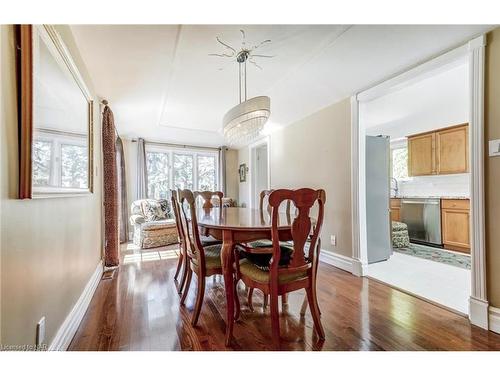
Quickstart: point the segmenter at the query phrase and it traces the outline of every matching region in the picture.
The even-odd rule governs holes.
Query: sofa
[[[179,239],[175,220],[171,206],[169,201],[165,199],[155,200],[157,199],[141,199],[133,202],[131,206],[131,211],[130,222],[134,229],[133,234],[133,244],[143,249],[152,248],[178,243]]]

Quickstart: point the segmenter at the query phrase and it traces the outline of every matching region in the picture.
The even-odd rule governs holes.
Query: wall
[[[275,132],[270,135],[270,174],[271,188],[293,188],[308,187],[325,189],[327,198],[324,223],[321,236],[323,249],[332,251],[350,257],[352,256],[351,205],[351,181],[350,118],[350,99],[345,99]],[[249,203],[249,175],[246,183],[240,183],[240,203]],[[249,150],[247,146],[239,151],[239,163],[248,163],[249,157]],[[337,234],[337,247],[330,245],[330,234]]]
[[[500,222],[500,195],[499,191],[500,181],[500,157],[488,157],[488,146],[487,141],[500,138],[500,107],[499,103],[500,97],[500,28],[497,28],[487,35],[485,80],[486,84],[485,93],[485,136],[486,140],[485,149],[486,223],[486,252],[488,288],[488,298],[491,305],[500,307],[500,232],[497,227]]]
[[[399,181],[399,190],[398,195],[401,196],[427,197],[431,196],[444,197],[470,197],[470,174],[459,174],[436,176],[417,176],[413,177],[409,180],[403,181]]]
[[[0,129],[1,169],[0,197],[1,201],[1,302],[1,343],[11,345],[34,344],[36,324],[42,316],[46,316],[46,343],[50,344],[57,331],[81,294],[101,258],[101,194],[100,171],[100,122],[99,109],[95,106],[94,129],[94,160],[99,172],[94,185],[95,194],[82,197],[23,200],[16,199],[18,186],[18,146],[13,26],[2,24],[0,33],[1,53],[1,125]],[[88,74],[79,55],[68,27],[58,26],[58,30],[64,40],[89,87],[93,91]]]

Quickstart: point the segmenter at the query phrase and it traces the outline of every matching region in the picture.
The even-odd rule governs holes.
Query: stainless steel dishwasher
[[[410,239],[412,242],[428,244],[434,246],[442,246],[441,227],[441,215],[440,198],[403,198],[401,202],[401,221],[407,224]]]

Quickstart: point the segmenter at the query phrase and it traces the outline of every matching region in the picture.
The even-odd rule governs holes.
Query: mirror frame
[[[16,56],[18,91],[19,152],[19,199],[25,199],[70,196],[80,196],[93,193],[94,160],[93,137],[93,99],[80,73],[60,35],[52,25],[16,25]],[[33,41],[34,33],[38,30],[47,34],[80,89],[88,104],[88,189],[71,189],[60,187],[54,187],[49,190],[39,191],[32,186],[32,154],[33,132],[33,55]]]

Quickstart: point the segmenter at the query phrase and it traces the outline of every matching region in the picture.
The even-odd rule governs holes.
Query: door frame
[[[254,164],[255,150],[263,145],[267,145],[267,168],[268,172],[267,185],[267,189],[270,189],[271,180],[270,157],[270,148],[269,135],[256,141],[248,146],[249,152],[249,184],[250,182],[249,191],[249,196],[250,208],[258,208],[260,202],[256,199],[255,184],[255,177]]]
[[[388,79],[381,83],[360,92],[351,97],[351,143],[352,162],[351,167],[352,199],[352,241],[353,245],[352,262],[352,273],[358,276],[366,275],[367,259],[366,214],[365,153],[365,128],[360,128],[359,117],[359,106],[361,102],[369,101],[400,89],[414,82],[424,74],[428,74],[461,58],[467,58],[469,65],[469,96],[470,100],[469,123],[470,200],[471,254],[471,295],[469,299],[469,318],[472,324],[488,329],[488,304],[486,286],[485,240],[484,164],[484,73],[486,37],[485,33],[460,46]]]

